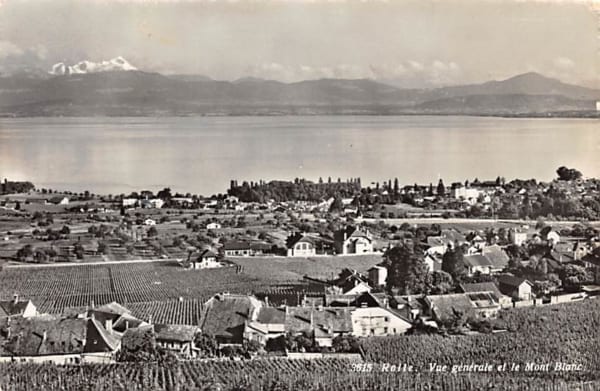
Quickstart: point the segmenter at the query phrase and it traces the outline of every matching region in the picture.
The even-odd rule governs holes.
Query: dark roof
[[[99,307],[95,308],[95,310],[99,311],[121,315],[125,313],[129,313],[130,311],[125,307],[118,303],[113,301],[113,302],[103,305]]]
[[[463,258],[466,265],[471,267],[484,266],[492,266],[492,264],[490,260],[485,256],[481,254],[474,254],[472,255],[465,255]]]
[[[29,302],[30,301],[16,301],[12,300],[10,301],[0,301],[0,317],[7,316],[11,316],[23,314]]]
[[[198,258],[201,260],[203,258],[213,258],[218,256],[212,251],[208,249],[205,249],[200,253]]]
[[[116,350],[118,347],[120,342],[115,336],[107,331],[98,321],[94,319],[90,319],[87,325],[89,329],[89,327],[94,327],[107,346],[112,350]]]
[[[497,298],[501,298],[502,294],[496,285],[492,282],[482,282],[480,283],[469,283],[460,285],[461,290],[465,293],[478,292],[492,292]]]
[[[508,255],[498,246],[487,246],[489,247],[484,247],[482,251],[484,256],[489,260],[494,268],[503,269],[508,266],[509,259],[510,259]]]
[[[299,332],[310,331],[313,329],[320,329],[321,332],[326,332],[329,336],[332,333],[352,332],[351,308],[333,307],[316,308],[304,307],[288,307],[285,325],[286,332]]]
[[[242,295],[217,295],[206,303],[206,311],[204,320],[202,326],[202,332],[206,334],[220,337],[231,338],[237,340],[241,340],[246,320],[249,321],[254,310],[260,306],[260,302],[256,298]]]
[[[469,314],[474,310],[474,306],[465,292],[460,294],[434,295],[426,297],[430,304],[435,317],[439,320],[444,321],[452,318],[459,313],[464,314]]]
[[[36,317],[38,318],[20,319],[10,321],[10,327],[11,335],[4,345],[5,350],[16,356],[34,356],[54,354],[76,354],[83,353],[84,349],[84,343],[86,339],[88,320],[72,318],[60,319],[49,317]]]
[[[250,249],[250,243],[245,241],[237,241],[233,240],[235,241],[228,241],[224,243],[223,248],[225,250],[245,250]]]
[[[305,234],[295,234],[287,238],[286,243],[287,247],[290,248],[294,246],[296,244],[302,242],[310,243],[314,245],[316,243],[316,239],[315,238]]]
[[[524,278],[513,276],[507,275],[503,275],[498,277],[498,280],[500,284],[508,286],[515,287],[515,288],[519,286],[523,283],[526,283],[530,285],[534,285],[531,282]]]
[[[270,324],[281,324],[285,323],[286,316],[286,312],[284,308],[268,307],[264,307],[260,309],[258,314],[257,321],[261,323]]]
[[[200,330],[197,326],[181,325],[155,324],[154,326],[156,341],[170,341],[185,342],[189,342],[193,341],[194,337]]]

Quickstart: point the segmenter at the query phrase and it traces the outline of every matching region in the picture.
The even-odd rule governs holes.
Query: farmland
[[[0,299],[11,299],[15,293],[22,299],[31,299],[41,312],[59,313],[67,308],[88,306],[92,304],[99,305],[113,301],[124,304],[185,298],[205,300],[217,292],[248,293],[268,285],[269,281],[266,277],[261,278],[237,272],[235,267],[199,270],[186,270],[174,262],[163,261],[141,263],[77,265],[69,266],[19,267],[8,267],[0,272]]]
[[[539,308],[515,309],[501,313],[498,323],[500,327],[507,328],[507,332],[469,336],[457,336],[425,335],[376,338],[363,340],[366,361],[379,362],[405,362],[419,368],[425,368],[431,362],[449,366],[458,363],[488,363],[492,364],[515,363],[524,368],[524,364],[532,362],[537,363],[558,362],[582,365],[582,371],[566,372],[532,372],[527,376],[560,376],[565,379],[578,380],[597,380],[600,370],[600,299],[592,299],[581,302],[564,304]]]
[[[0,364],[0,383],[5,391],[17,391],[34,389],[74,391],[85,390],[103,391],[108,390],[166,390],[170,391],[199,390],[312,390],[331,391],[343,389],[360,390],[406,390],[410,391],[443,390],[453,391],[490,389],[499,390],[571,390],[590,391],[597,390],[600,382],[559,379],[521,378],[517,379],[495,374],[471,374],[467,375],[392,373],[381,371],[378,367],[368,373],[355,371],[356,362],[348,359],[324,359],[310,360],[291,360],[279,359],[244,361],[221,361],[187,362],[166,365],[155,363],[69,366]]]

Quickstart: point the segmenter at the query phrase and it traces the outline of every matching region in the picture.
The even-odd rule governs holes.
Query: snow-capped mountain
[[[98,62],[87,61],[82,61],[74,65],[67,65],[62,62],[53,65],[49,73],[53,75],[84,74],[101,72],[112,71],[126,71],[137,70],[137,68],[135,67],[122,57],[120,56],[109,60]]]

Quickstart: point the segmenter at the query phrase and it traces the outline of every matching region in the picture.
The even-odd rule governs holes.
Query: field
[[[18,294],[21,299],[31,299],[41,312],[58,313],[69,307],[85,307],[93,304],[98,305],[114,301],[124,304],[177,299],[181,298],[198,299],[203,301],[218,292],[247,293],[262,289],[271,283],[267,276],[259,277],[237,272],[236,266],[217,269],[187,270],[182,268],[174,262],[164,261],[144,262],[146,263],[107,264],[31,267],[7,267],[0,272],[0,299],[7,300]]]
[[[370,254],[368,255],[346,256],[319,256],[306,258],[296,257],[241,257],[231,258],[230,260],[241,267],[242,273],[257,277],[267,276],[271,279],[281,281],[288,281],[296,279],[301,279],[306,275],[315,278],[321,278],[330,279],[336,277],[343,268],[347,268],[354,269],[360,272],[366,272],[368,269],[382,261],[381,255],[377,254]]]
[[[559,377],[565,380],[599,381],[600,370],[600,299],[589,299],[581,302],[534,308],[513,309],[502,313],[498,323],[509,331],[495,334],[467,336],[456,336],[426,335],[373,338],[364,340],[362,344],[366,361],[382,363],[405,362],[423,370],[431,363],[451,365],[459,363],[489,363],[495,365],[506,363],[514,363],[520,365],[521,370],[507,374],[514,376]],[[581,364],[581,370],[559,372],[549,371],[523,372],[527,363],[550,363],[553,367],[557,362],[571,364]]]
[[[81,390],[96,391],[119,390],[128,391],[157,390],[175,391],[208,390],[281,390],[308,390],[335,391],[339,390],[424,391],[440,390],[449,391],[510,390],[595,391],[600,385],[598,381],[528,378],[514,378],[489,374],[454,375],[429,373],[425,374],[384,372],[378,366],[369,372],[356,371],[357,362],[347,359],[294,360],[279,359],[244,361],[221,361],[187,362],[165,365],[155,363],[69,366],[0,364],[0,385],[3,391],[22,391],[34,389],[70,391]]]

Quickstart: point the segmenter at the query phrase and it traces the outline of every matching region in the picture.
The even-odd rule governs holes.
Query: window
[[[388,332],[388,327],[384,327],[384,333],[387,334]]]

